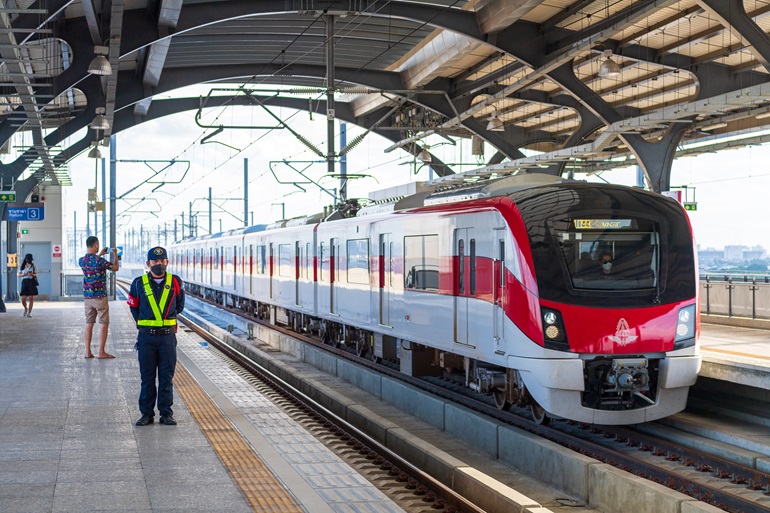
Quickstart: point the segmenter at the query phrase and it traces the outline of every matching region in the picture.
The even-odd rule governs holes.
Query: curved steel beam
[[[764,31],[746,13],[743,0],[696,0],[702,7],[719,18],[720,23],[747,46],[748,50],[753,54],[766,70],[770,72],[770,39]]]

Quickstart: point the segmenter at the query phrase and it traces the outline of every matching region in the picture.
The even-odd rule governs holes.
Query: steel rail
[[[229,345],[219,340],[186,316],[181,315],[177,318],[228,357],[240,365],[282,395],[290,395],[294,402],[306,410],[323,418],[332,423],[330,429],[339,435],[341,430],[347,433],[354,439],[380,455],[393,464],[392,469],[405,474],[410,478],[428,488],[436,498],[434,502],[438,506],[443,504],[446,512],[454,511],[458,513],[485,513],[485,511],[466,499],[450,488],[406,460],[296,388],[255,361]]]

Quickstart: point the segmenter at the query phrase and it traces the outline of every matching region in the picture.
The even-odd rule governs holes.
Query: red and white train
[[[690,224],[682,206],[667,197],[633,188],[564,180],[544,175],[526,174],[443,190],[430,190],[360,210],[355,217],[315,216],[186,240],[171,246],[171,267],[192,290],[302,332],[310,332],[374,358],[398,359],[403,372],[413,375],[450,375],[477,391],[493,395],[499,408],[529,404],[537,421],[546,420],[546,415],[599,424],[634,424],[658,419],[683,410],[700,368],[697,268]]]

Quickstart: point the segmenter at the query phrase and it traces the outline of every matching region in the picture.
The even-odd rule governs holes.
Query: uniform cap
[[[168,258],[167,253],[165,248],[158,246],[149,250],[147,256],[147,261],[166,259]]]

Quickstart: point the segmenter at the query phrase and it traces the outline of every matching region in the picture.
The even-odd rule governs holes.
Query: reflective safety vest
[[[149,279],[149,274],[145,273],[142,277],[142,281],[146,295],[154,316],[153,320],[145,319],[141,319],[137,321],[138,326],[162,327],[167,326],[176,326],[177,322],[176,318],[168,319],[163,319],[162,312],[165,311],[168,301],[169,293],[172,287],[172,275],[166,272],[166,277],[160,303],[157,303],[152,290]]]

